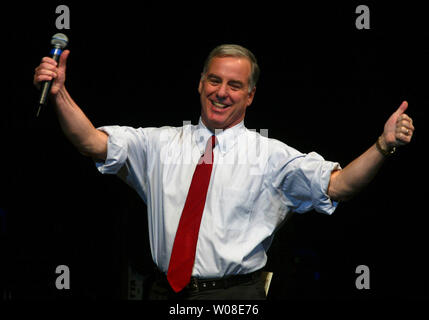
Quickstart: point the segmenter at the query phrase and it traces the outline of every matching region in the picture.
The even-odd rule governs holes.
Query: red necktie
[[[191,276],[194,263],[199,230],[206,199],[213,163],[213,149],[215,145],[216,138],[213,134],[208,141],[206,147],[205,152],[201,157],[195,170],[193,176],[189,190],[179,223],[175,238],[171,255],[167,274],[167,278],[171,286],[175,292],[179,292],[189,283]]]

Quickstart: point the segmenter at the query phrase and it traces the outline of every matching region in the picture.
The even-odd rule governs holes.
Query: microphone
[[[61,33],[57,33],[52,36],[51,43],[53,47],[50,53],[52,58],[58,63],[61,54],[63,50],[67,45],[69,40],[67,36]],[[47,97],[50,91],[52,84],[53,79],[49,81],[44,81],[42,85],[42,89],[39,101],[39,105],[36,117],[38,117],[42,106],[45,106],[47,101]]]

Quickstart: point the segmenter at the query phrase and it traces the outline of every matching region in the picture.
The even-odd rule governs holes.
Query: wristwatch
[[[380,142],[381,136],[377,139],[376,143],[376,147],[378,151],[382,154],[387,157],[387,156],[391,156],[396,151],[396,147],[394,147],[390,150],[384,150],[381,146]]]

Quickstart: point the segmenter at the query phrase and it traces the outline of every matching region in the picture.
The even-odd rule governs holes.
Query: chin
[[[227,119],[224,118],[226,117],[219,117],[215,115],[211,114],[209,115],[205,114],[207,115],[202,115],[202,119],[205,125],[211,129],[223,129],[226,125],[227,127]]]

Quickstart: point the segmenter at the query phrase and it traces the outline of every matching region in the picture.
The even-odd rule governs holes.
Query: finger
[[[408,116],[408,115],[404,113],[405,114],[401,114],[398,118],[397,121],[406,120],[410,121],[412,124],[413,122],[412,118]]]
[[[395,134],[399,134],[402,133],[406,135],[407,136],[412,135],[414,131],[413,129],[408,128],[404,126],[399,126],[401,127],[397,127],[395,131]]]
[[[53,71],[45,69],[41,69],[39,70],[38,70],[36,74],[37,76],[42,75],[48,75],[52,77],[52,78],[56,78],[57,77],[57,73]]]
[[[56,67],[58,63],[52,58],[50,57],[43,57],[41,61],[43,63],[47,63],[55,66]]]
[[[48,70],[52,70],[52,71],[56,70],[56,66],[52,64],[46,62],[42,62],[38,67],[36,67],[35,71],[38,72],[36,71],[44,69]]]
[[[403,114],[408,107],[408,103],[407,101],[403,101],[402,103],[397,110],[396,113],[399,115]]]
[[[65,71],[66,67],[66,65],[67,59],[70,53],[70,50],[64,50],[61,55],[59,61],[58,69],[59,68],[63,70],[61,71]]]
[[[400,121],[397,125],[398,126],[404,127],[408,129],[414,130],[414,126],[412,124],[409,120],[404,120]]]
[[[37,84],[43,81],[50,81],[54,78],[52,76],[48,75],[39,75],[34,78],[35,85],[36,84]]]
[[[401,132],[396,134],[396,140],[399,145],[403,145],[409,143],[411,140],[412,135],[407,135],[404,133]]]
[[[400,129],[400,133],[405,134],[407,136],[409,136],[412,132],[411,130],[405,127],[403,127]]]
[[[412,119],[405,113],[401,114],[398,118],[398,122],[400,120],[408,119]]]

